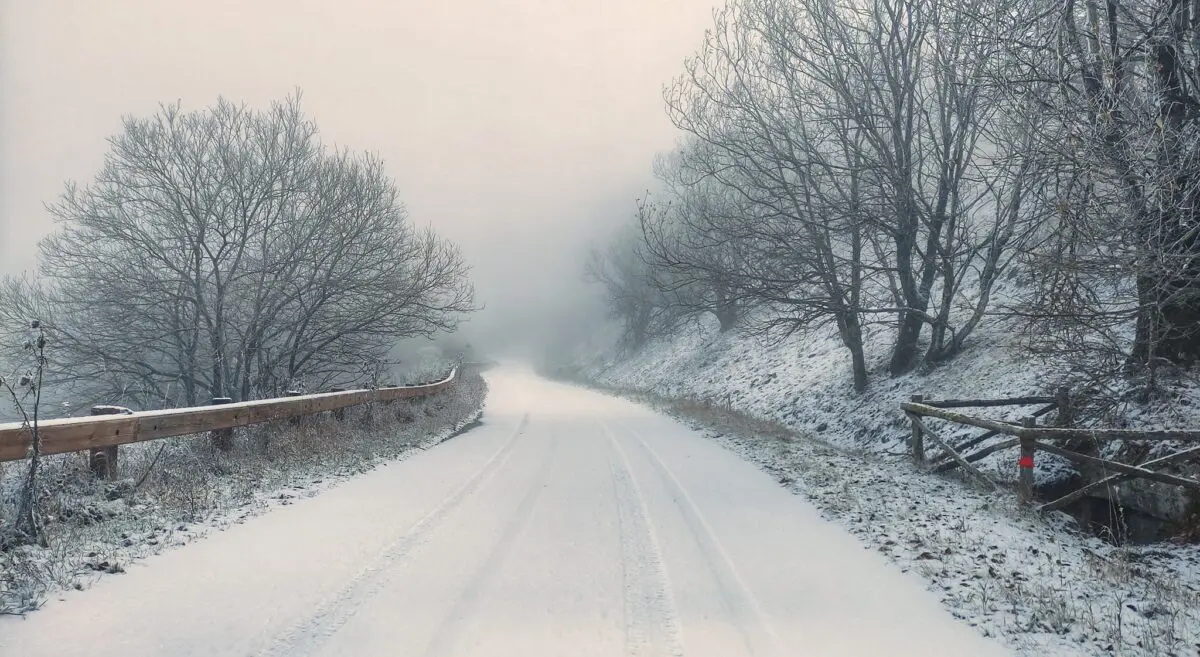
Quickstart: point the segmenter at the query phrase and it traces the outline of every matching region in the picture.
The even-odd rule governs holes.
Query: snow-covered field
[[[1056,386],[1054,363],[1038,363],[1010,348],[1003,331],[982,335],[958,360],[937,370],[891,379],[876,371],[870,392],[856,396],[851,389],[848,359],[832,334],[805,335],[774,343],[701,325],[650,345],[631,358],[594,357],[568,374],[608,389],[641,397],[710,429],[710,435],[778,477],[781,484],[813,501],[825,514],[906,569],[920,575],[953,613],[1027,655],[1200,655],[1200,549],[1174,544],[1120,548],[1074,531],[1074,520],[1062,513],[1039,519],[1016,508],[1011,491],[984,492],[956,479],[918,474],[908,462],[906,441],[910,429],[897,404],[916,393],[931,398],[996,397],[1043,394]],[[984,460],[983,468],[998,479],[1010,480],[1016,475],[1015,455],[1010,450]],[[1039,458],[1039,480],[1046,481],[1064,473],[1063,463],[1050,458]],[[1171,423],[1190,419],[1144,413],[1141,421]],[[939,425],[945,437],[975,434]],[[885,354],[876,349],[871,360],[879,366]],[[1009,410],[1011,420],[1029,410]]]

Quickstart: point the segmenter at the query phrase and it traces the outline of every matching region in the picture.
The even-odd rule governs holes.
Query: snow
[[[1098,539],[1074,534],[1059,513],[1045,522],[1016,507],[1011,497],[967,488],[960,483],[922,475],[899,463],[870,463],[805,440],[769,441],[724,433],[712,437],[775,475],[785,487],[812,500],[827,518],[836,521],[904,569],[922,577],[948,610],[986,635],[1000,637],[1019,654],[1128,655],[1191,655],[1200,651],[1200,549],[1175,547],[1118,549]]]
[[[633,403],[545,380],[512,365],[488,373],[491,393],[481,426],[453,440],[191,544],[133,565],[125,574],[103,578],[91,591],[66,594],[26,619],[0,618],[0,655],[110,655],[648,655],[979,656],[1011,654],[946,613],[918,576],[900,571],[749,462],[676,421]]]
[[[817,505],[824,517],[844,527],[901,568],[923,579],[945,608],[983,634],[998,637],[1018,655],[1200,655],[1200,547],[1169,544],[1120,548],[1075,532],[1073,519],[1058,512],[1041,519],[1016,507],[1012,491],[982,492],[959,480],[917,473],[909,462],[906,442],[911,428],[897,406],[915,393],[931,398],[998,397],[1048,393],[1056,384],[1056,363],[1036,361],[1018,351],[1002,325],[989,324],[949,366],[892,379],[881,371],[886,359],[885,340],[873,340],[869,360],[875,367],[870,391],[858,396],[851,390],[848,357],[833,333],[819,331],[771,343],[741,333],[722,333],[703,323],[651,344],[628,359],[595,354],[574,375],[610,390],[641,397],[691,421],[711,438],[772,474],[780,484]],[[1171,417],[1149,412],[1131,418],[1133,426],[1197,425],[1186,405]],[[1014,450],[984,459],[981,467],[998,481],[1011,481],[1016,475]],[[1044,483],[1069,472],[1063,461],[1039,455],[1037,476]],[[939,422],[934,427],[945,438],[965,437],[979,432]],[[1017,419],[1031,408],[983,411],[991,417]]]

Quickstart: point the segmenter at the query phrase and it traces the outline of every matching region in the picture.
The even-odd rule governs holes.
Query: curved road
[[[996,656],[1008,653],[950,617],[916,579],[903,575],[760,471],[673,421],[627,402],[541,379],[514,366],[488,373],[492,389],[482,427],[407,460],[380,468],[332,489],[144,562],[24,619],[0,619],[0,656],[113,657],[205,655],[268,657],[335,656],[677,656]]]

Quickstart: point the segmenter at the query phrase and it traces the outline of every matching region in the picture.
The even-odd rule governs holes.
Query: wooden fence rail
[[[1136,478],[1200,490],[1200,481],[1157,471],[1152,469],[1200,456],[1200,447],[1191,448],[1139,464],[1123,463],[1067,449],[1049,441],[1084,440],[1099,442],[1126,440],[1200,442],[1200,430],[1157,430],[1147,431],[1104,429],[1080,429],[1061,425],[1070,424],[1072,413],[1069,394],[1060,390],[1055,397],[1032,396],[1008,399],[931,401],[917,395],[899,405],[912,424],[911,452],[914,463],[935,472],[944,472],[960,468],[973,477],[994,486],[994,482],[972,464],[998,451],[1019,447],[1018,466],[1018,494],[1022,504],[1033,504],[1033,465],[1038,451],[1060,456],[1105,475],[1098,480],[1087,482],[1080,488],[1040,506],[1039,510],[1059,509],[1083,497],[1100,486]],[[951,409],[961,408],[1039,405],[1046,405],[1017,423],[978,417]],[[988,431],[954,445],[938,436],[922,418],[935,418]],[[925,453],[925,437],[934,442],[941,451],[938,460],[929,465]],[[1038,418],[1056,409],[1060,412],[1055,426],[1038,425]],[[962,453],[1000,434],[1014,437],[981,448],[970,454]]]
[[[217,431],[326,412],[336,412],[349,407],[432,395],[443,391],[456,383],[459,372],[455,368],[441,381],[416,385],[333,392],[233,403],[218,402],[217,405],[47,420],[38,423],[43,455],[87,451],[105,451],[120,445],[171,437]],[[31,429],[23,423],[0,424],[0,462],[27,459],[32,443]]]

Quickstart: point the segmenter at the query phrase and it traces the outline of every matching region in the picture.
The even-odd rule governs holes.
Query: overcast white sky
[[[676,136],[662,110],[661,85],[682,71],[683,60],[698,47],[711,18],[712,1],[699,0],[0,0],[0,271],[11,272],[34,266],[35,242],[53,227],[41,205],[57,196],[66,180],[90,181],[123,114],[153,114],[158,103],[182,100],[186,108],[202,108],[220,95],[262,106],[301,87],[305,106],[329,142],[378,153],[386,159],[413,217],[461,244],[473,267],[480,300],[491,308],[480,323],[510,330],[530,318],[542,316],[576,289],[582,248],[597,228],[628,216],[634,197],[649,184],[652,154],[673,145]]]

